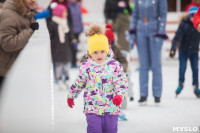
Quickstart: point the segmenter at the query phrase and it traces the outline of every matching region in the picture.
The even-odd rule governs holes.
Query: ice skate
[[[179,85],[175,92],[176,93],[176,97],[180,94],[183,88],[183,84],[179,84]]]
[[[128,119],[126,117],[125,113],[120,114],[122,115],[118,115],[119,120],[123,121],[127,121]]]
[[[154,101],[156,105],[159,105],[160,103],[160,97],[155,97]]]
[[[195,85],[194,89],[194,93],[198,99],[199,97],[200,99],[200,90],[197,85],[196,87]]]
[[[141,97],[138,102],[140,102],[138,103],[142,106],[147,105],[147,97]]]

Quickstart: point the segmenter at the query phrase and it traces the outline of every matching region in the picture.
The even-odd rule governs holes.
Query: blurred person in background
[[[52,16],[52,10],[58,5],[56,4],[61,4],[67,8],[67,10],[68,14],[66,19],[68,20],[68,24],[69,24],[71,28],[72,24],[72,20],[70,10],[68,7],[68,0],[51,0],[51,1],[47,9],[48,11],[49,9],[49,15],[47,16],[45,16],[47,24],[47,28],[49,29],[49,26],[48,25],[51,20]]]
[[[136,41],[139,59],[139,66],[140,64],[139,71],[140,93],[140,98],[138,102],[142,105],[146,104],[148,95],[148,88],[149,72],[149,68],[152,68],[153,78],[152,88],[153,92],[154,100],[156,104],[161,102],[160,101],[162,92],[162,80],[161,57],[161,51],[164,38],[165,39],[167,39],[167,35],[165,33],[166,20],[167,12],[167,0],[135,0],[134,3],[134,8],[132,14],[132,19],[130,24],[130,28],[129,33],[130,31],[129,42],[130,48],[133,49],[134,44]]]
[[[117,14],[116,10],[117,12],[117,5],[119,0],[106,0],[105,2],[104,11],[105,23],[108,24],[113,24],[116,18]]]
[[[120,48],[120,47],[115,41],[114,32],[112,30],[112,25],[108,24],[106,26],[106,30],[105,34],[108,39],[109,45],[112,50],[114,54],[114,59],[118,61],[122,64],[124,72],[126,73],[128,81],[128,95],[130,99],[130,101],[133,101],[134,97],[133,99],[133,85],[131,81],[130,80],[130,68],[129,64],[130,65],[127,58],[129,58],[125,55],[124,55]],[[122,110],[127,109],[127,98],[122,101]],[[125,113],[123,113],[117,117],[120,118],[118,119],[125,121],[127,120]]]
[[[57,5],[52,11],[52,18],[48,25],[49,25],[49,29],[51,44],[51,49],[52,59],[54,66],[55,81],[60,89],[65,89],[68,87],[67,82],[69,79],[69,70],[71,63],[71,42],[72,38],[70,29],[68,23],[67,19],[66,19],[68,14],[66,6],[65,6],[61,4],[57,4]]]
[[[130,19],[131,9],[129,4],[129,0],[119,0],[118,4],[117,5],[116,14],[117,12],[116,17],[116,18],[113,25],[113,30],[116,32],[117,36],[117,42],[119,45],[121,50],[124,52],[128,53],[130,51],[129,44],[129,43],[126,37],[126,32],[128,31],[130,23]],[[123,12],[126,8],[128,10],[128,14]]]
[[[192,0],[192,2],[185,8],[185,12],[188,12],[191,7],[195,6],[199,7],[197,6],[200,6],[200,0]]]
[[[188,12],[188,16],[182,20],[177,31],[173,40],[170,52],[170,56],[172,59],[175,55],[177,47],[179,50],[179,84],[175,92],[177,96],[178,95],[179,95],[183,89],[184,87],[185,76],[185,72],[187,67],[187,62],[188,58],[190,60],[193,78],[193,82],[192,82],[194,93],[199,99],[200,97],[200,89],[197,87],[199,87],[198,70],[198,58],[199,60],[198,54],[199,50],[200,34],[195,28],[193,25],[193,20],[194,14],[198,11],[198,7],[194,6],[190,8]]]
[[[72,21],[73,25],[73,29],[72,29],[74,36],[74,38],[76,39],[72,40],[72,48],[71,46],[72,50],[72,68],[78,68],[77,63],[77,55],[76,57],[77,53],[78,43],[80,42],[79,40],[79,36],[80,34],[83,30],[82,18],[81,13],[81,8],[77,1],[78,0],[70,0],[69,2],[69,6],[71,13]]]
[[[69,6],[69,2],[66,0],[51,0],[47,10],[48,10],[50,11],[50,15],[47,17],[46,18],[47,27],[49,31],[50,35],[51,44],[52,62],[53,62],[54,74],[55,82],[58,86],[59,88],[63,89],[69,86],[68,85],[67,83],[69,78],[68,72],[67,72],[71,64],[72,57],[71,54],[72,54],[71,50],[72,40],[74,40],[75,39],[72,31],[73,27],[72,20],[72,18]],[[55,26],[55,21],[52,20],[53,16],[54,16],[55,19],[55,16],[53,13],[54,9],[58,6],[56,5],[59,5],[59,7],[64,6],[67,10],[67,16],[63,18],[62,16],[62,26],[66,27],[68,27],[69,31],[69,32],[65,34],[65,40],[64,44],[66,45],[59,45],[62,44],[58,38],[60,35],[58,37],[58,28],[55,28],[58,26]],[[60,65],[57,63],[54,62],[62,62],[62,66],[61,64],[60,67],[67,69],[65,70],[62,69],[59,73],[62,72],[60,73],[62,74],[56,74],[58,73],[56,69]],[[56,49],[57,48],[62,51],[60,54],[58,51],[55,54]],[[62,75],[62,77],[57,76],[59,75]],[[58,42],[58,45],[56,45],[56,42]],[[67,58],[66,56],[65,58],[66,54],[68,55]],[[63,50],[62,47],[65,47]],[[63,55],[62,54],[63,51],[64,52]],[[63,67],[63,65],[65,66],[67,67]],[[63,19],[65,19],[65,22],[64,21]],[[58,17],[58,16],[56,17],[57,19]],[[53,26],[53,27],[50,26],[54,25]],[[63,25],[65,24],[65,26]],[[66,53],[67,51],[68,53]],[[64,80],[63,78],[64,76]],[[55,35],[57,36],[54,36]],[[66,64],[63,64],[64,63]]]
[[[6,1],[4,0],[0,0],[0,13],[1,13],[3,5],[3,3]]]
[[[36,0],[6,0],[3,6],[2,11],[0,17],[0,85],[2,84],[3,80],[14,62],[20,53],[23,48],[25,47],[28,42],[28,41],[33,34],[36,29],[37,31],[39,27],[38,23],[36,23],[34,19],[34,15],[36,14],[36,9],[35,11],[36,5]]]

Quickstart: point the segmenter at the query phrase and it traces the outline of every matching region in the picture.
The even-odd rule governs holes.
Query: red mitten
[[[119,106],[121,104],[122,100],[121,96],[117,95],[112,99],[114,100],[112,100],[114,105]]]
[[[73,108],[74,104],[74,99],[70,98],[68,98],[67,101],[69,107],[72,108]]]

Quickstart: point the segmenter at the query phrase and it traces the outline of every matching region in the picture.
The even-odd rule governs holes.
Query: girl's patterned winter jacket
[[[84,112],[85,114],[89,113],[93,113],[99,115],[103,115],[104,113],[108,114],[115,115],[121,114],[121,106],[115,106],[112,101],[115,95],[120,95],[123,99],[126,98],[127,94],[128,83],[127,80],[126,75],[123,70],[122,66],[118,61],[114,60],[112,56],[108,56],[104,62],[100,65],[96,64],[92,59],[88,59],[82,62],[79,69],[79,73],[76,80],[72,86],[68,95],[68,98],[73,98],[73,99],[77,98],[80,93],[83,89],[85,89],[84,96]]]

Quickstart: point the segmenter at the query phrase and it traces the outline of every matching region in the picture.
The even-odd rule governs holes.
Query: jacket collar
[[[88,60],[90,63],[96,66],[101,66],[106,64],[112,60],[112,58],[108,57],[110,58],[106,58],[105,61],[104,61],[100,64],[96,62],[90,58]]]

